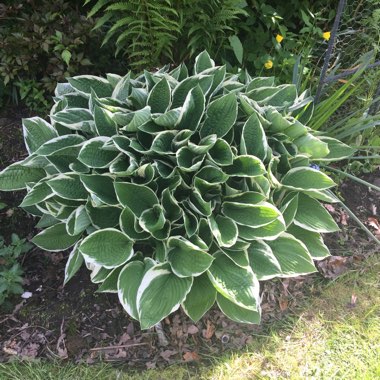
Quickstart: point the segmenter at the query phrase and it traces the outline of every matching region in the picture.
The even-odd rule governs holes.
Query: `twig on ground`
[[[132,343],[134,344],[129,344],[113,346],[100,347],[96,347],[89,350],[91,351],[97,351],[108,350],[124,348],[134,347],[139,346],[148,345],[148,343]]]

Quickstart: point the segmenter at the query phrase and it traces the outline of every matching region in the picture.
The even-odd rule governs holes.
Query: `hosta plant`
[[[259,280],[300,275],[316,271],[313,262],[330,254],[320,234],[339,230],[337,225],[321,203],[336,201],[330,189],[336,184],[315,166],[315,162],[342,159],[354,153],[351,148],[334,139],[315,134],[296,117],[312,101],[304,94],[298,95],[294,85],[275,85],[274,78],[251,78],[247,73],[229,74],[224,66],[217,66],[204,51],[196,58],[192,76],[184,64],[170,71],[167,67],[135,77],[130,73],[122,77],[110,74],[105,78],[78,75],[57,86],[49,123],[37,117],[23,120],[24,135],[29,157],[4,169],[0,174],[0,190],[28,190],[20,207],[41,218],[36,226],[42,230],[33,240],[36,245],[48,251],[72,250],[67,261],[65,282],[72,278],[83,262],[89,268],[93,283],[99,283],[99,292],[114,292],[129,315],[140,322],[142,329],[150,328],[180,307],[196,322],[215,304],[232,320],[247,323],[258,323],[260,319]]]

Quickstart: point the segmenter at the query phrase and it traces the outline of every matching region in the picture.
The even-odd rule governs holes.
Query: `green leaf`
[[[192,287],[190,291],[187,295],[185,301],[182,303],[182,307],[186,314],[195,322],[199,321],[208,310],[212,307],[215,302],[217,293],[214,287],[211,283],[206,273],[194,278]]]
[[[101,293],[118,293],[118,278],[123,268],[123,266],[119,266],[111,271],[99,287],[96,292]]]
[[[190,91],[195,87],[199,85],[203,93],[206,94],[210,89],[212,85],[213,79],[212,75],[199,75],[191,77],[185,79],[176,86],[173,92],[173,98],[171,108],[175,108],[183,106],[186,99]]]
[[[105,149],[105,144],[111,141],[110,139],[102,136],[93,138],[84,143],[79,153],[78,158],[83,164],[91,168],[104,168],[108,167],[115,158],[119,155],[119,151],[109,150]]]
[[[121,101],[125,101],[128,97],[130,92],[131,84],[131,74],[129,71],[125,76],[118,81],[114,89],[112,94],[112,98],[117,99]],[[134,87],[133,89],[132,87],[132,93],[133,91]]]
[[[138,311],[136,301],[137,303],[137,294],[139,287],[146,272],[154,265],[154,261],[151,259],[145,259],[145,262],[137,261],[133,261],[125,265],[119,275],[117,284],[119,300],[123,307],[129,315],[133,318],[137,320],[139,319]]]
[[[226,141],[222,139],[218,139],[212,148],[208,151],[208,155],[217,165],[222,166],[231,165],[233,162],[233,157],[234,157],[230,146]]]
[[[184,171],[189,172],[193,172],[197,170],[201,167],[204,157],[204,155],[200,155],[196,154],[191,150],[187,147],[186,146],[179,149],[176,154],[177,162],[178,166]]]
[[[267,242],[280,265],[282,273],[281,277],[294,276],[302,275],[312,273],[317,271],[313,263],[312,257],[304,244],[289,234],[285,234],[273,241]]]
[[[80,179],[84,186],[87,191],[91,194],[95,195],[99,200],[108,205],[117,205],[118,201],[116,195],[114,185],[114,178],[108,175],[92,174],[90,175],[81,175]]]
[[[274,255],[269,245],[262,241],[258,240],[251,243],[247,251],[249,260],[249,264],[255,274],[260,281],[266,280],[282,275],[281,267],[277,259]]]
[[[183,130],[187,129],[193,131],[197,130],[200,122],[204,113],[205,107],[205,97],[201,88],[199,85],[192,88],[186,97],[183,105],[181,108],[181,112],[179,118],[179,122],[177,126],[178,130]]]
[[[71,55],[72,56],[70,51],[66,49],[62,51],[61,56],[64,61],[67,65],[68,67],[71,59]]]
[[[93,117],[92,113],[88,110],[84,108],[71,108],[69,109],[65,109],[53,115],[51,115],[51,119],[57,123],[61,124],[61,125],[74,130],[83,130],[89,132],[92,130],[88,128],[87,124],[93,122]]]
[[[298,194],[296,194],[289,198],[286,198],[286,202],[282,202],[285,203],[281,206],[280,211],[282,212],[285,223],[287,228],[292,224],[298,209]]]
[[[66,223],[59,223],[47,228],[41,232],[32,239],[32,242],[39,247],[45,250],[55,252],[61,251],[66,249],[72,246],[80,239],[80,235],[72,236],[69,235],[66,230]]]
[[[327,189],[336,185],[333,180],[323,173],[315,169],[306,167],[298,167],[289,170],[281,180],[282,185],[292,189],[299,190],[322,190]]]
[[[246,204],[254,204],[259,203],[264,200],[265,200],[266,197],[262,194],[257,192],[251,191],[247,191],[245,192],[239,192],[235,194],[226,196],[224,197],[224,201]]]
[[[112,85],[105,79],[100,77],[89,75],[80,75],[82,76],[77,76],[67,79],[71,86],[81,93],[86,95],[90,95],[92,89],[96,94],[99,98],[108,97],[112,96],[113,89]]]
[[[162,194],[162,198],[161,202],[164,209],[165,216],[169,221],[174,222],[178,220],[182,215],[182,210],[168,188],[165,188]]]
[[[141,214],[139,218],[139,224],[143,230],[148,232],[153,233],[157,231],[162,230],[165,224],[165,219],[163,210],[161,205],[156,204],[150,209],[144,210]]]
[[[297,138],[293,143],[298,147],[299,153],[307,154],[309,156],[313,159],[320,159],[326,157],[329,153],[328,143],[324,142],[318,138],[309,133],[301,137]]]
[[[126,123],[121,123],[121,119],[120,122],[117,117],[117,114],[114,114],[113,118],[116,122],[117,123],[125,126],[121,129],[130,132],[135,132],[143,125],[148,122],[151,118],[151,110],[149,106],[147,106],[132,113],[131,114],[132,118],[126,125],[124,124]]]
[[[113,121],[112,117],[112,113],[95,105],[94,110],[94,115],[95,127],[98,135],[101,136],[108,136],[110,137],[116,134],[117,134],[117,126],[115,122]]]
[[[26,147],[30,155],[31,154],[38,150],[39,147],[48,141],[59,136],[56,131],[49,123],[39,117],[32,117],[34,118],[24,119],[22,121],[24,138]]]
[[[46,182],[40,182],[42,183],[37,183],[28,193],[25,197],[20,205],[20,207],[26,207],[34,205],[44,201],[49,198],[53,196],[54,194],[51,189]]]
[[[59,150],[46,157],[49,162],[54,165],[57,170],[62,173],[71,172],[70,165],[77,163],[82,165],[77,159],[80,149],[80,145],[76,146],[72,146],[65,148]]]
[[[179,277],[185,277],[198,276],[206,271],[210,266],[213,261],[213,257],[209,254],[194,244],[186,240],[179,237],[170,237],[167,244],[169,249],[168,256],[168,260],[174,273]]]
[[[269,96],[262,101],[259,101],[259,104],[265,104],[266,106],[270,106],[282,108],[292,105],[295,101],[297,97],[297,90],[295,85],[289,85],[285,84],[277,87],[277,91],[273,94]]]
[[[241,307],[230,301],[230,300],[218,293],[217,298],[217,302],[218,306],[223,313],[230,319],[236,322],[240,323],[259,324],[261,319],[261,314],[260,310],[253,310]]]
[[[217,291],[232,302],[242,307],[257,311],[259,307],[259,284],[250,267],[245,268],[238,266],[228,257],[224,254],[218,253],[220,254],[214,255],[215,259],[207,272],[210,280],[213,284]]]
[[[198,55],[195,59],[195,64],[194,68],[195,74],[198,74],[207,69],[212,68],[215,66],[215,62],[211,59],[207,51],[205,49],[203,52]]]
[[[238,36],[237,35],[233,35],[228,38],[231,46],[235,55],[235,56],[240,64],[242,64],[243,58],[243,46]]]
[[[151,107],[151,113],[165,113],[168,108],[170,104],[171,98],[171,93],[170,86],[166,78],[162,78],[159,82],[155,84],[150,93],[147,100],[147,105]]]
[[[89,217],[93,226],[99,229],[114,227],[118,225],[120,216],[122,210],[118,207],[104,206],[98,206],[96,207],[92,206],[90,202],[87,202],[86,206],[86,210]]]
[[[129,239],[134,240],[143,240],[149,238],[150,234],[144,231],[140,231],[138,227],[137,228],[138,221],[135,215],[128,207],[125,207],[121,213],[120,216],[120,226],[122,231],[126,234]]]
[[[168,129],[172,129],[176,128],[178,129],[177,125],[180,119],[181,113],[181,108],[176,108],[168,111],[158,116],[152,116],[152,118],[155,124],[159,126],[164,127]]]
[[[347,145],[336,139],[329,137],[324,136],[320,136],[319,138],[322,142],[327,143],[329,151],[327,155],[322,158],[319,159],[322,161],[337,161],[345,159],[352,156],[356,151],[357,150]]]
[[[243,127],[241,138],[240,147],[241,154],[247,154],[251,155],[256,156],[264,161],[267,155],[268,147],[267,138],[265,134],[264,130],[256,113],[253,113],[246,122]]]
[[[323,259],[331,255],[328,248],[324,243],[322,236],[319,233],[306,230],[297,226],[293,224],[288,228],[288,232],[296,238],[304,243],[311,255],[314,260],[318,260]]]
[[[247,86],[247,92],[248,92],[254,89],[264,87],[270,87],[274,86],[275,81],[275,77],[256,77],[251,80]]]
[[[245,204],[233,202],[224,202],[222,206],[222,211],[224,215],[230,218],[239,224],[254,227],[258,227],[263,226],[272,222],[280,216],[281,214],[279,210],[269,203],[263,202],[256,204]]]
[[[0,191],[11,191],[25,189],[27,183],[37,182],[46,176],[45,170],[38,168],[27,167],[17,162],[9,166],[0,172]]]
[[[81,205],[75,210],[73,212],[68,218],[66,224],[66,229],[69,235],[74,236],[79,234],[83,232],[91,223],[91,222],[88,216],[84,205]]]
[[[193,280],[192,277],[179,278],[171,272],[168,264],[157,264],[146,272],[139,287],[137,294],[137,306],[141,328],[144,330],[152,327],[171,313],[178,309],[180,305],[185,299],[191,288]]]
[[[300,227],[313,232],[317,232],[321,233],[326,232],[334,232],[339,231],[339,228],[332,217],[324,207],[316,200],[304,194],[300,193],[298,203],[298,209],[294,221],[295,224]]]
[[[237,115],[238,107],[236,96],[237,95],[233,93],[229,93],[211,102],[208,107],[206,113],[206,119],[204,123],[201,127],[200,132],[201,137],[205,137],[212,134],[216,134],[218,138],[226,135],[235,123]]]
[[[231,219],[227,217],[220,215],[215,216],[217,217],[210,216],[208,220],[213,235],[217,241],[220,247],[229,247],[233,246],[236,242],[238,237],[238,229],[235,222]]]
[[[82,265],[84,260],[83,261],[83,257],[78,248],[78,244],[77,244],[70,253],[70,254],[66,263],[65,270],[64,285],[76,274]]]
[[[173,154],[172,146],[172,142],[176,134],[174,131],[165,131],[157,134],[152,143],[152,145],[150,149],[154,152],[164,154]]]
[[[108,269],[117,267],[127,262],[133,255],[133,244],[127,236],[119,230],[112,228],[108,228],[94,232],[83,240],[79,247],[87,263],[94,263],[103,266]]]
[[[143,185],[139,185],[131,183],[123,182],[116,182],[114,184],[117,197],[120,203],[124,206],[129,207],[132,212],[139,218],[143,212],[153,207],[155,205],[160,203],[155,193],[149,188]]]
[[[269,240],[274,240],[286,230],[285,222],[282,216],[281,216],[276,219],[268,224],[255,228],[249,226],[243,225],[238,225],[239,232],[239,236],[247,240],[254,240],[258,239]]]
[[[259,176],[265,173],[265,168],[263,164],[260,159],[254,156],[248,155],[242,155],[234,158],[232,165],[227,166],[223,169],[227,174],[231,176],[244,177],[254,177]]]
[[[67,135],[59,136],[48,141],[42,145],[37,149],[36,153],[41,156],[47,156],[59,151],[64,148],[78,145],[84,142],[85,140],[83,136],[77,135],[71,134],[73,135]]]
[[[88,194],[80,179],[80,176],[76,174],[61,174],[47,181],[47,183],[53,191],[57,195],[65,199],[74,200],[87,200]]]

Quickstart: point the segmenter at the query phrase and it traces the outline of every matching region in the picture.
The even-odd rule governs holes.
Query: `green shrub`
[[[192,76],[184,64],[169,72],[167,67],[135,77],[129,73],[122,77],[110,73],[106,78],[85,75],[70,78],[68,83],[58,85],[49,123],[37,117],[23,120],[25,142],[30,155],[25,160],[11,165],[0,173],[0,189],[7,191],[27,188],[27,194],[20,207],[41,218],[37,226],[43,229],[32,241],[48,251],[60,251],[73,247],[66,266],[66,283],[84,262],[91,271],[91,281],[100,284],[99,292],[116,292],[127,313],[140,322],[143,329],[149,328],[181,306],[193,320],[198,320],[215,302],[228,317],[239,322],[258,323],[260,319],[259,280],[300,275],[316,271],[313,262],[329,255],[320,233],[338,231],[338,226],[320,202],[335,202],[335,198],[329,190],[335,184],[328,176],[309,165],[315,161],[331,161],[344,158],[354,153],[351,148],[334,139],[315,134],[295,117],[312,100],[304,94],[298,95],[294,85],[274,86],[274,77],[251,78],[247,73],[229,74],[224,66],[217,67],[204,51],[196,59]]]
[[[303,70],[306,74],[314,68],[314,54],[318,60],[328,44],[322,37],[324,32],[330,30],[338,1],[326,1],[292,0],[284,2],[265,0],[252,1],[230,0],[182,0],[178,1],[164,0],[131,1],[109,0],[85,0],[92,6],[88,16],[100,15],[95,28],[104,28],[107,32],[104,42],[116,46],[116,52],[126,56],[131,67],[136,70],[156,67],[168,60],[177,64],[205,50],[209,51],[218,61],[223,61],[232,69],[243,65],[251,72],[256,73],[267,72],[282,79],[290,80],[299,54],[303,57]],[[323,46],[320,51],[315,52],[313,48]]]
[[[65,80],[65,77],[80,74],[84,70],[98,73],[105,59],[98,55],[98,48],[102,37],[100,33],[91,32],[95,21],[87,18],[81,13],[74,1],[66,0],[51,1],[47,0],[40,0],[32,2],[18,2],[10,1],[0,4],[0,94],[3,98],[3,102],[11,100],[16,103],[22,100],[29,108],[41,113],[46,112],[51,106],[50,100],[57,83]],[[109,54],[106,60],[108,66],[113,55]],[[108,54],[103,50],[103,56]]]
[[[3,237],[0,235],[0,306],[4,303],[8,297],[14,294],[21,294],[23,290],[22,286],[23,280],[22,276],[23,272],[21,265],[16,261],[21,254],[28,252],[33,246],[24,239],[20,239],[17,234],[12,234],[11,239],[11,244],[6,245]]]

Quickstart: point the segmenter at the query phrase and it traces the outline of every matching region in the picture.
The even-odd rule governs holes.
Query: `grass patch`
[[[253,341],[246,351],[230,353],[218,358],[211,358],[211,365],[197,367],[175,366],[162,370],[151,370],[140,373],[133,373],[105,365],[90,366],[69,364],[40,362],[0,364],[0,379],[13,380],[77,380],[115,380],[132,380],[208,379],[212,380],[257,379],[353,379],[369,380],[380,378],[380,282],[379,275],[380,263],[375,254],[357,269],[349,272],[335,281],[317,284],[321,291],[321,296],[307,299],[307,303],[302,304],[297,312],[271,326],[265,334],[253,337]],[[357,301],[352,304],[353,296]]]
[[[211,380],[254,379],[349,379],[373,380],[380,377],[380,282],[379,275],[380,263],[378,257],[373,256],[360,269],[352,271],[332,282],[319,285],[323,294],[318,298],[308,299],[308,304],[301,306],[299,311],[271,327],[267,334],[255,338],[253,343],[244,354],[234,353],[219,359],[213,367],[204,377]],[[357,297],[355,305],[351,304],[353,297]]]

